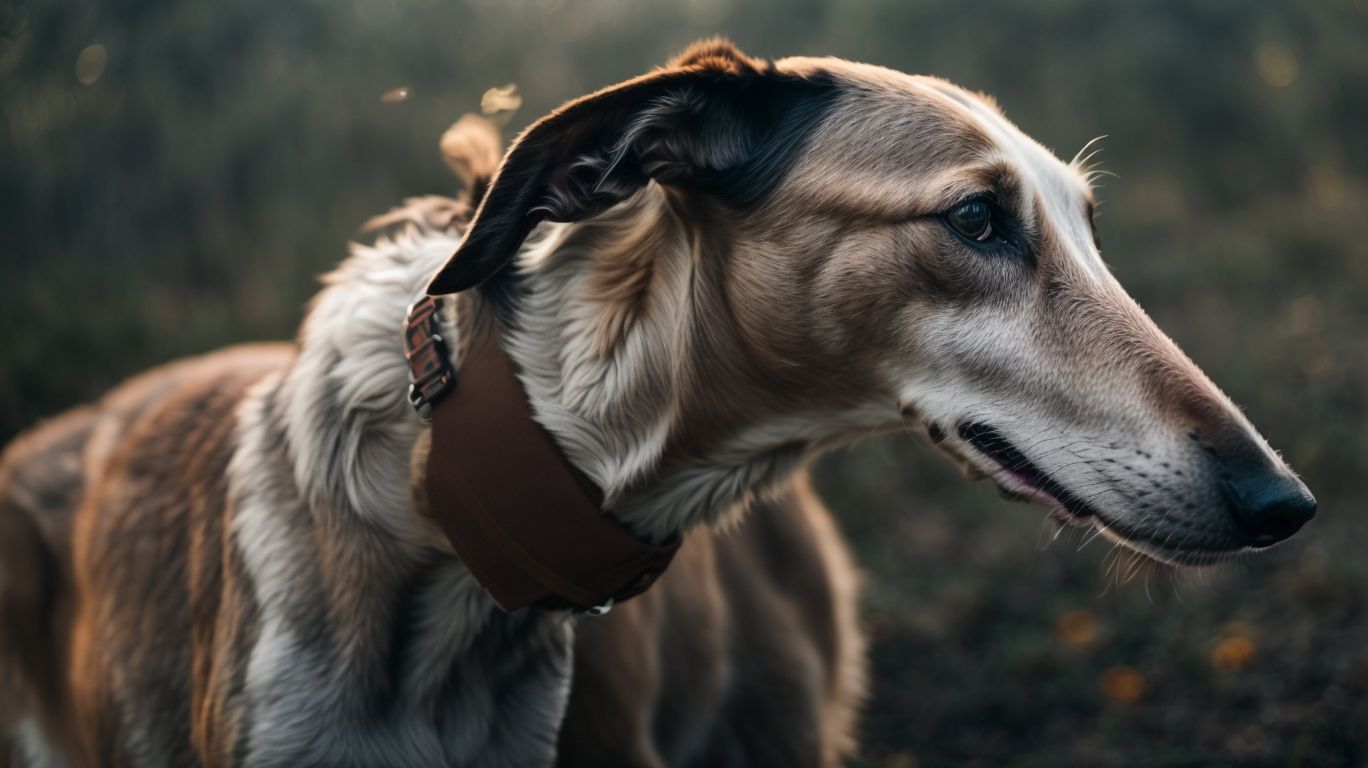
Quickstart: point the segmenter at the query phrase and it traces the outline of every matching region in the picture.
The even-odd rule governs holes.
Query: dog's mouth
[[[979,423],[963,423],[957,429],[959,438],[998,466],[987,472],[1005,493],[1018,499],[1040,503],[1048,508],[1052,517],[1062,523],[1089,525],[1100,519],[1093,509],[1033,463],[998,431],[987,425]]]
[[[984,459],[996,467],[979,467],[1012,499],[1039,503],[1048,508],[1052,518],[1060,523],[1085,527],[1095,527],[1108,539],[1150,559],[1166,564],[1187,566],[1204,565],[1220,561],[1234,554],[1240,548],[1173,548],[1127,530],[1115,521],[1104,517],[1088,503],[1064,487],[1030,460],[1000,432],[983,423],[963,423],[957,429],[958,437]]]

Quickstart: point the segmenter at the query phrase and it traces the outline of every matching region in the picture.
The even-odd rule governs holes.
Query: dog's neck
[[[787,381],[759,358],[764,344],[742,330],[737,299],[728,293],[729,222],[708,219],[719,214],[690,209],[652,183],[633,198],[586,222],[543,225],[521,250],[510,299],[500,305],[501,331],[538,418],[575,466],[603,490],[608,509],[638,536],[653,543],[667,540],[693,526],[736,514],[749,500],[775,486],[831,443],[886,425],[888,413],[860,407],[824,408],[819,397],[803,398],[804,381]],[[368,247],[362,246],[328,278],[301,332],[299,359],[280,393],[289,416],[297,480],[313,504],[345,505],[372,518],[413,547],[427,547],[436,530],[426,516],[386,511],[413,509],[413,488],[421,486],[425,427],[406,402],[407,370],[401,348],[405,306],[422,295],[426,280],[457,246],[457,232],[420,224]],[[339,455],[351,463],[339,472],[322,472],[321,463]],[[810,375],[786,353],[781,365],[795,376]],[[774,387],[787,385],[784,398],[772,396]]]
[[[513,727],[521,744],[550,751],[568,687],[570,648],[564,614],[534,611],[503,615],[460,563],[436,524],[425,514],[424,481],[429,430],[407,402],[408,370],[402,350],[406,306],[422,295],[429,278],[457,247],[458,233],[417,219],[413,228],[360,247],[327,280],[300,332],[298,359],[281,380],[263,388],[240,414],[243,437],[261,443],[244,457],[287,456],[294,485],[260,489],[281,498],[270,506],[300,504],[318,526],[335,534],[317,537],[316,562],[338,564],[320,575],[337,608],[368,619],[332,624],[333,647],[371,650],[356,656],[347,685],[367,674],[414,706],[439,699],[444,690],[459,698],[510,690],[536,691],[537,712],[518,710]],[[831,415],[795,406],[795,398],[767,398],[725,295],[726,263],[696,236],[662,190],[650,186],[634,199],[587,223],[545,226],[524,249],[517,277],[517,298],[502,306],[504,343],[520,369],[536,415],[576,466],[604,490],[612,513],[644,540],[660,541],[739,509],[747,498],[782,480],[833,435]],[[299,632],[275,573],[284,561],[263,556],[252,574],[272,626]],[[386,619],[401,604],[417,605],[416,628],[403,649],[391,646],[399,634]],[[519,660],[525,667],[466,675],[464,665],[482,666],[481,649]],[[460,348],[461,317],[447,330]],[[271,539],[270,517],[256,521]]]
[[[778,485],[842,431],[841,416],[802,408],[768,395],[756,373],[755,347],[742,337],[727,290],[725,263],[731,245],[722,234],[706,240],[698,235],[710,212],[686,209],[687,203],[652,183],[634,197],[590,221],[546,226],[519,255],[516,298],[511,299],[504,339],[539,418],[574,464],[604,490],[607,508],[640,538],[659,543],[694,526],[737,514],[752,498]],[[714,222],[713,232],[727,232],[726,222]]]
[[[427,512],[422,492],[430,431],[408,403],[403,337],[406,306],[423,295],[428,279],[458,246],[459,233],[418,216],[415,226],[361,247],[328,277],[301,330],[297,360],[283,376],[263,380],[238,410],[240,440],[232,482],[262,498],[234,517],[234,536],[252,545],[245,563],[265,625],[260,653],[253,653],[246,698],[255,703],[252,740],[269,745],[297,743],[315,720],[280,716],[328,701],[328,718],[339,723],[370,722],[376,711],[440,714],[437,736],[452,754],[469,754],[471,764],[504,754],[511,765],[550,759],[569,690],[572,628],[566,612],[524,611],[504,615],[466,569]],[[818,399],[771,398],[757,381],[788,383],[776,373],[760,380],[726,296],[727,261],[695,234],[726,229],[700,226],[699,212],[681,213],[659,188],[648,187],[641,195],[587,223],[544,226],[526,247],[511,283],[518,298],[497,305],[493,296],[451,303],[460,310],[483,301],[504,314],[500,330],[537,415],[573,463],[605,491],[611,512],[643,539],[659,541],[739,509],[747,497],[785,478],[831,435],[831,418],[793,405]],[[327,647],[345,651],[345,664],[288,653],[293,638],[325,632]],[[493,708],[474,734],[455,716],[472,704]],[[295,566],[318,579],[319,591],[295,589]],[[313,522],[316,535],[284,529],[284,519]],[[459,351],[466,318],[454,317],[448,329]],[[320,594],[333,621],[311,625]],[[321,763],[333,762],[333,742],[321,742]],[[388,760],[408,743],[394,743],[381,752]],[[289,465],[294,483],[280,480],[280,466]],[[285,508],[307,514],[276,517]]]

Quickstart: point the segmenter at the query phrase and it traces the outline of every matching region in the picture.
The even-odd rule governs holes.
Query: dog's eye
[[[977,242],[986,242],[993,236],[994,232],[991,207],[984,200],[970,200],[950,210],[946,215],[946,221],[954,230],[967,239]]]

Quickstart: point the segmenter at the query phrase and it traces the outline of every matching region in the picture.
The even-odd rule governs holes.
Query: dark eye
[[[972,200],[961,204],[949,211],[946,215],[946,221],[954,230],[967,239],[977,242],[986,242],[993,236],[994,232],[991,207],[983,200]]]

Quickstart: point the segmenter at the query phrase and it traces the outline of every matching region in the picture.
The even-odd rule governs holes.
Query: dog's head
[[[1236,408],[1156,326],[1116,282],[1101,259],[1092,220],[1093,197],[1085,174],[1022,134],[990,101],[943,81],[830,59],[752,60],[722,42],[694,47],[669,67],[571,103],[530,127],[510,150],[456,256],[432,282],[434,294],[463,290],[503,272],[537,222],[585,220],[655,187],[687,226],[691,274],[685,299],[713,325],[690,336],[692,351],[726,347],[729,355],[710,376],[689,376],[695,400],[725,400],[732,435],[779,415],[810,420],[797,434],[820,443],[909,422],[924,428],[941,449],[1011,493],[1046,504],[1060,520],[1098,526],[1108,536],[1161,560],[1197,562],[1281,541],[1314,515],[1315,499]]]

